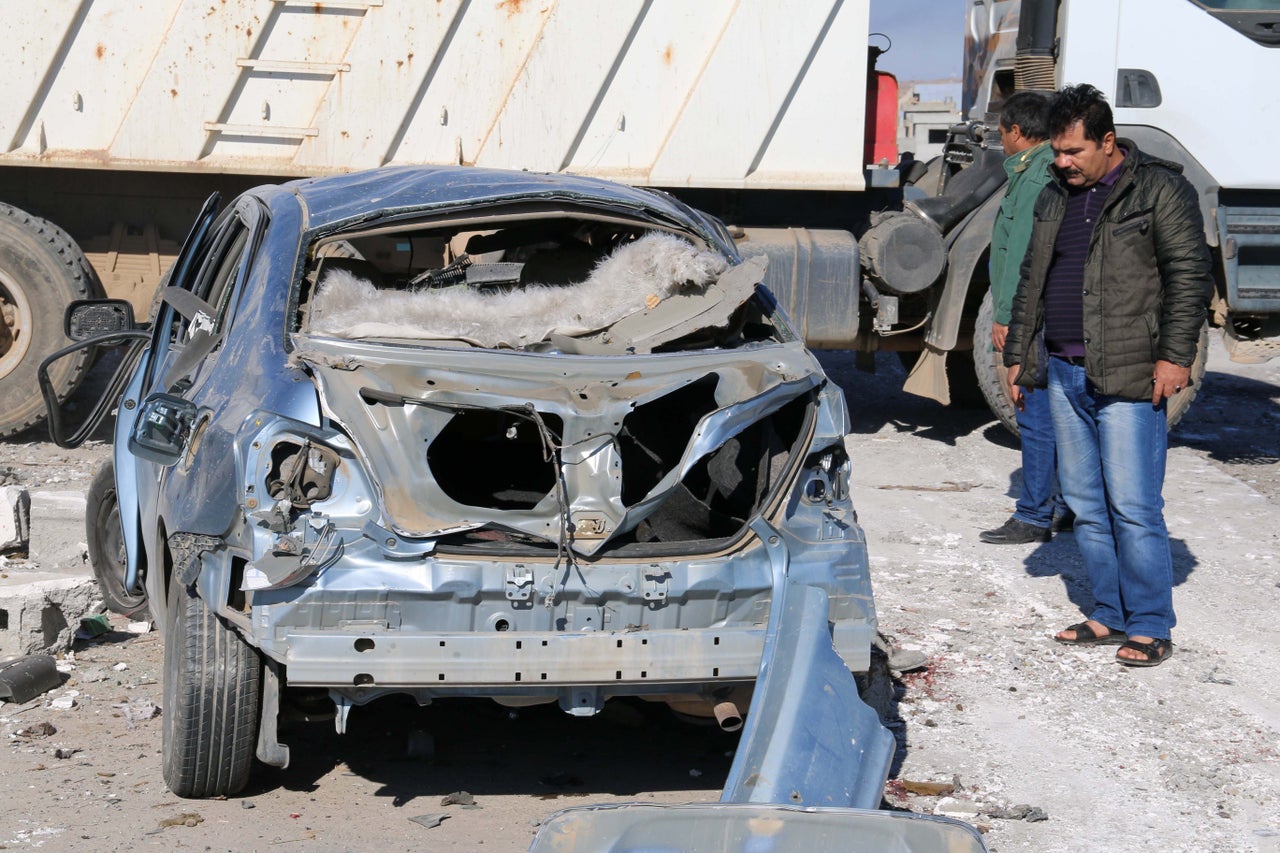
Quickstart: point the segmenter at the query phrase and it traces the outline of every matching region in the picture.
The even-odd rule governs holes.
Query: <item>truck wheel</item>
[[[86,529],[87,545],[90,562],[105,604],[112,612],[131,617],[147,612],[147,598],[145,594],[134,594],[125,589],[126,556],[115,483],[113,461],[109,459],[97,471],[87,493]]]
[[[1015,434],[1019,434],[1015,407],[1006,389],[1005,380],[1007,372],[1002,360],[1002,354],[994,350],[990,342],[990,331],[994,317],[994,308],[992,296],[988,290],[981,304],[975,323],[973,350],[973,361],[979,388],[990,409],[1005,427]]]
[[[63,330],[64,311],[71,300],[101,297],[103,292],[96,274],[71,238],[57,226],[0,202],[0,437],[10,436],[42,421],[46,412],[37,379],[37,368],[44,358],[67,343]],[[60,401],[74,392],[90,365],[90,353],[85,351],[58,361],[50,376]]]
[[[261,662],[256,652],[212,611],[201,597],[175,579],[170,589],[164,650],[163,771],[165,784],[179,797],[205,798],[236,794],[248,781],[256,749],[261,681]]]
[[[993,351],[988,341],[975,331],[974,350],[974,363],[980,388],[992,412],[1015,435],[1019,434],[1014,405],[1008,394],[1005,383],[1006,369],[1003,365],[1001,354]],[[1191,367],[1191,385],[1170,399],[1167,409],[1167,421],[1170,429],[1183,418],[1197,395],[1206,372],[1209,341],[1209,326],[1207,322],[1202,329],[1196,357]],[[981,306],[976,322],[975,330],[991,329],[994,313],[992,298],[988,291]]]

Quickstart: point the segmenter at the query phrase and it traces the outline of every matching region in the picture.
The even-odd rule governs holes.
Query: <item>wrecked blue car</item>
[[[389,694],[407,694],[423,705],[444,697],[486,697],[509,707],[554,702],[571,715],[594,715],[613,697],[641,697],[745,731],[724,800],[805,807],[878,807],[894,740],[859,698],[852,673],[867,674],[877,633],[865,545],[850,499],[845,401],[762,286],[763,260],[741,257],[723,225],[661,193],[591,179],[463,168],[393,168],[257,188],[223,208],[211,197],[173,266],[152,323],[139,327],[119,301],[78,303],[67,312],[73,348],[124,345],[116,382],[94,418],[116,405],[113,506],[90,510],[91,519],[116,520],[123,545],[118,594],[145,598],[165,638],[164,779],[180,797],[213,797],[241,790],[256,760],[284,767],[290,752],[276,732],[282,692],[296,687],[328,692],[342,732],[350,709]],[[71,431],[56,410],[50,420],[60,443],[82,441],[94,419]]]

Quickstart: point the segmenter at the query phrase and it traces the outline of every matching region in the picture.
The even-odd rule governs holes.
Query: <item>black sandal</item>
[[[1170,639],[1155,639],[1150,642],[1143,643],[1132,640],[1127,640],[1121,645],[1122,649],[1130,649],[1146,655],[1146,659],[1139,659],[1122,657],[1117,653],[1116,661],[1123,665],[1141,667],[1155,667],[1173,655],[1173,645]]]
[[[1069,645],[1118,645],[1126,642],[1127,638],[1125,632],[1108,628],[1109,633],[1099,636],[1086,621],[1069,626],[1063,630],[1075,631],[1075,639],[1067,639],[1054,636],[1056,642]]]

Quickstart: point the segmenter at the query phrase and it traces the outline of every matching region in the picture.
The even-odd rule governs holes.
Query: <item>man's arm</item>
[[[1180,176],[1171,176],[1158,188],[1153,211],[1153,238],[1157,267],[1163,285],[1158,356],[1153,373],[1152,403],[1157,405],[1162,400],[1182,391],[1190,383],[1190,368],[1196,356],[1196,351],[1212,291],[1211,262],[1205,239],[1197,192],[1191,183]]]

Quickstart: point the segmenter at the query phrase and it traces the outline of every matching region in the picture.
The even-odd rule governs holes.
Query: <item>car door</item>
[[[163,488],[173,465],[178,461],[200,418],[199,387],[232,319],[237,289],[243,278],[265,219],[255,201],[244,197],[215,220],[216,208],[206,205],[162,292],[150,346],[125,393],[116,426],[114,456],[121,517],[126,533],[127,566],[125,583],[129,589],[137,589],[139,576],[161,554],[157,523]],[[147,590],[153,601],[163,601],[162,577],[147,577]]]

